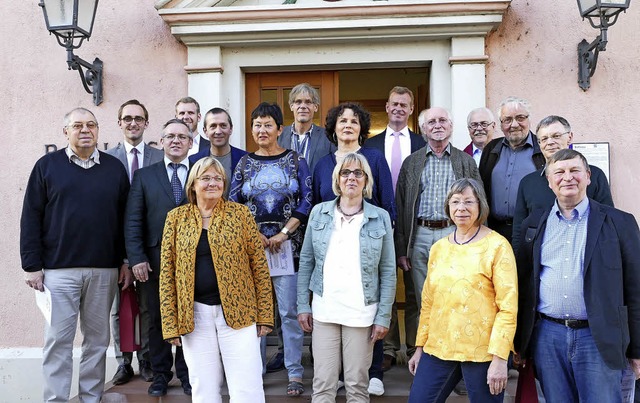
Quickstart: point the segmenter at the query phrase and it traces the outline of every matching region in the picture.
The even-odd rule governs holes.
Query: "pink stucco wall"
[[[618,22],[610,28],[607,50],[600,53],[596,71],[591,80],[591,88],[585,93],[577,85],[577,45],[583,38],[590,42],[600,33],[591,27],[588,21],[580,19],[576,1],[513,0],[499,29],[490,34],[486,42],[486,54],[490,56],[487,68],[487,105],[493,110],[507,96],[514,95],[526,98],[532,103],[534,128],[539,120],[551,114],[565,116],[571,124],[574,132],[574,142],[610,142],[611,157],[611,182],[614,201],[618,207],[640,217],[640,208],[636,197],[640,188],[640,161],[638,154],[640,143],[640,80],[638,34],[640,30],[640,5],[633,2],[626,14],[620,15]]]
[[[2,41],[2,56],[0,60],[0,103],[4,111],[1,148],[5,167],[0,179],[0,217],[3,235],[0,243],[1,269],[4,274],[0,286],[0,347],[42,346],[42,319],[33,301],[33,291],[23,283],[19,255],[19,221],[25,184],[35,161],[44,153],[44,144],[53,143],[61,147],[67,144],[62,132],[62,116],[75,106],[87,107],[95,113],[100,124],[100,144],[107,142],[112,146],[120,140],[121,134],[117,125],[117,109],[121,103],[131,98],[136,98],[146,105],[150,114],[150,126],[145,136],[149,140],[158,140],[161,124],[173,116],[173,106],[176,100],[186,95],[187,87],[186,73],[183,68],[186,64],[186,48],[171,36],[169,29],[159,16],[152,0],[113,0],[100,2],[92,38],[75,53],[91,63],[96,56],[104,61],[104,102],[97,108],[92,102],[92,96],[84,91],[77,72],[66,70],[66,52],[46,30],[43,15],[37,0],[14,2],[0,1],[0,15],[4,16],[0,29]]]

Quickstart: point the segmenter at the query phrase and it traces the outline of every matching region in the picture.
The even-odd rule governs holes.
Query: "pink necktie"
[[[392,147],[391,160],[391,170],[393,190],[395,195],[397,181],[402,163],[402,157],[400,143],[400,132],[394,132],[393,135],[394,139]]]
[[[132,181],[133,175],[135,171],[139,168],[138,151],[136,148],[133,148],[131,152],[133,153],[133,155],[130,173],[130,182]]]

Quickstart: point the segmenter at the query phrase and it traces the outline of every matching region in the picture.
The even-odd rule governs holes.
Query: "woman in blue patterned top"
[[[304,390],[302,382],[303,370],[301,360],[304,334],[297,321],[296,297],[297,273],[300,250],[304,234],[303,228],[299,228],[307,219],[312,207],[311,176],[305,159],[293,151],[280,147],[277,142],[283,128],[283,113],[277,104],[262,103],[251,113],[252,134],[259,150],[243,157],[235,168],[231,185],[230,200],[244,204],[249,207],[258,225],[264,247],[275,253],[279,251],[282,243],[290,239],[293,252],[295,275],[272,276],[282,327],[285,364],[288,371],[289,382],[286,393],[291,396],[299,396]],[[266,338],[262,339],[263,362],[265,362]]]

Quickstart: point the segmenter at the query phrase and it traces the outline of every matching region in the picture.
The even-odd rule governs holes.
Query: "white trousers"
[[[265,399],[262,378],[262,364],[260,350],[260,341],[257,335],[257,329],[255,324],[236,330],[227,325],[220,305],[211,306],[194,302],[194,319],[195,327],[192,333],[182,336],[183,351],[186,363],[189,369],[189,378],[192,388],[192,402],[222,403],[221,389],[225,376],[227,381],[231,403],[264,403]]]
[[[45,326],[45,343],[43,351],[44,402],[67,402],[69,398],[73,368],[72,351],[79,317],[81,332],[83,336],[81,358],[79,372],[79,393],[78,397],[81,402],[100,402],[104,390],[106,353],[109,343],[109,328],[110,310],[117,287],[118,270],[114,268],[71,268],[44,270],[44,284],[50,290],[52,299],[52,312],[51,325]]]

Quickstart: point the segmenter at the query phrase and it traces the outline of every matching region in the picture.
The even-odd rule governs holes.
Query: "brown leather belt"
[[[539,312],[538,315],[543,319],[563,325],[569,328],[575,329],[579,329],[589,327],[588,320],[570,319],[561,319],[550,317],[544,314]]]
[[[419,226],[436,229],[446,228],[450,226],[451,222],[450,221],[446,219],[442,220],[431,220],[417,219],[416,222]]]

